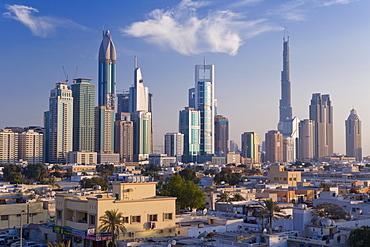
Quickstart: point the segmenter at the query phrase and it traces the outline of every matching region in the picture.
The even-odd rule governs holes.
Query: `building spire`
[[[134,59],[134,69],[138,68],[137,63],[137,57],[135,54]]]

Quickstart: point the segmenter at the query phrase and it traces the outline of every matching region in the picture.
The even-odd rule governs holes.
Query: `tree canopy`
[[[196,173],[195,170],[194,170],[188,166],[186,168],[179,172],[179,175],[185,179],[185,180],[190,181],[194,181],[196,177]]]
[[[346,217],[346,213],[343,208],[336,204],[332,203],[325,202],[317,205],[313,208],[313,215],[315,216],[324,217],[332,219],[343,219]]]
[[[239,173],[231,173],[233,172],[229,169],[223,169],[220,173],[216,174],[216,175],[214,179],[215,183],[220,184],[222,180],[223,181],[231,185],[236,185],[240,182],[241,178],[241,174]]]
[[[362,227],[352,230],[349,236],[348,241],[348,245],[351,247],[366,247],[370,246],[370,227],[368,226],[362,226]]]
[[[169,179],[165,181],[160,189],[160,194],[164,196],[168,196],[177,197],[176,204],[178,210],[185,209],[204,208],[204,192],[192,181],[188,181],[178,174],[173,174]]]
[[[101,175],[105,175],[110,176],[114,173],[114,165],[110,164],[104,164],[102,165],[97,165],[96,167],[96,171],[100,173]]]
[[[94,177],[92,178],[83,178],[79,183],[82,188],[93,188],[93,186],[97,185],[101,186],[102,191],[103,190],[107,190],[108,188],[108,182],[105,178],[99,177]]]

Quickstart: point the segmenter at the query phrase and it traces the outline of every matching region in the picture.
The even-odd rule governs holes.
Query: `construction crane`
[[[62,66],[65,78],[65,82],[68,83],[68,76],[65,70],[64,66]]]
[[[78,71],[78,66],[76,66],[75,73],[73,79],[73,83],[76,83],[76,79]]]

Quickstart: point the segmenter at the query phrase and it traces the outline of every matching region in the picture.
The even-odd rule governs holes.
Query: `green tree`
[[[174,174],[168,179],[167,179],[159,189],[160,195],[167,196],[177,197],[176,204],[177,210],[189,208],[191,209],[198,208],[204,208],[204,200],[205,196],[203,191],[199,189],[198,185],[191,181],[187,181],[182,177],[178,174]]]
[[[313,216],[323,217],[333,219],[345,219],[346,215],[346,213],[343,208],[336,204],[332,203],[325,202],[317,205],[313,208]]]
[[[349,236],[348,241],[348,245],[351,247],[366,247],[370,246],[370,227],[368,226],[362,226],[362,227],[352,230]]]
[[[279,218],[288,218],[291,216],[287,216],[284,212],[283,213],[277,204],[277,202],[274,202],[270,197],[269,199],[263,200],[260,204],[262,207],[262,211],[263,211],[261,215],[264,215],[265,218],[268,218],[269,222],[269,231],[271,235],[272,233],[272,224],[273,220],[277,220]]]
[[[114,165],[110,164],[105,164],[103,165],[97,165],[96,167],[96,171],[100,173],[100,175],[107,176],[111,176],[114,172]]]
[[[216,175],[217,173],[217,171],[212,169],[210,169],[205,171],[204,170],[204,175]]]
[[[28,164],[23,170],[23,174],[26,178],[40,182],[44,180],[44,179],[47,175],[47,171],[44,164],[38,163],[36,164]]]
[[[71,245],[71,239],[69,239],[66,243],[62,242],[57,242],[53,243],[49,242],[47,243],[47,247],[70,247]]]
[[[100,217],[99,220],[101,224],[99,227],[99,231],[102,233],[107,233],[107,232],[111,233],[112,239],[112,245],[113,247],[117,246],[116,244],[116,240],[121,232],[124,236],[127,231],[124,225],[124,223],[123,216],[121,212],[118,212],[118,209],[114,210],[113,208],[112,210],[108,210],[104,212],[106,213]]]
[[[179,172],[179,175],[185,179],[185,180],[190,181],[194,181],[196,177],[196,172],[191,168],[189,167],[191,166],[187,166],[186,168]]]
[[[97,185],[101,186],[102,191],[103,190],[107,190],[109,185],[108,186],[108,182],[105,178],[101,177],[95,177],[91,178],[83,178],[79,183],[82,188],[93,188],[93,186]]]
[[[14,184],[19,183],[19,184],[23,183],[22,170],[21,166],[10,164],[12,165],[5,165],[3,169],[3,174],[4,180],[10,183]]]
[[[220,184],[222,180],[223,181],[231,185],[236,185],[240,182],[241,178],[241,174],[239,173],[231,173],[233,172],[229,169],[223,169],[220,173],[216,174],[216,175],[214,179],[215,183]]]

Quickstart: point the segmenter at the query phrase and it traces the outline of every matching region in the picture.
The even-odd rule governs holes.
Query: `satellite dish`
[[[171,243],[172,246],[176,245],[176,240],[172,240]]]

